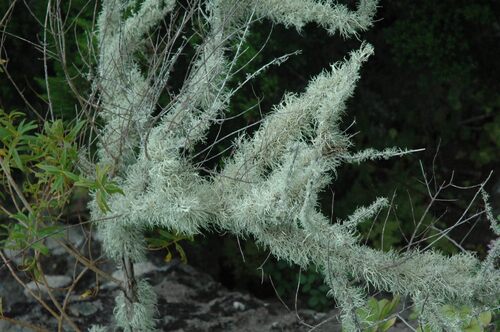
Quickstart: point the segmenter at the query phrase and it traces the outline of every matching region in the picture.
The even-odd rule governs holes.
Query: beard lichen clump
[[[277,257],[305,268],[313,265],[320,271],[342,313],[342,324],[346,331],[358,331],[361,325],[354,311],[365,304],[368,287],[409,297],[421,311],[421,320],[433,329],[458,329],[457,322],[446,318],[440,308],[447,303],[470,305],[479,310],[496,307],[499,296],[500,275],[495,266],[499,244],[496,240],[490,257],[482,262],[467,253],[446,257],[434,251],[381,252],[359,243],[356,225],[376,215],[389,202],[380,197],[370,206],[358,208],[347,220],[333,224],[318,209],[318,193],[332,181],[339,165],[403,155],[413,151],[392,148],[381,151],[367,150],[352,153],[349,138],[339,125],[348,98],[353,94],[361,66],[373,52],[373,46],[365,42],[343,62],[336,63],[311,80],[302,94],[286,94],[281,103],[272,109],[252,136],[241,136],[234,144],[234,151],[221,168],[206,174],[193,161],[196,143],[204,142],[209,128],[228,110],[231,98],[238,89],[229,83],[233,74],[240,70],[236,64],[243,43],[253,22],[266,18],[275,23],[300,30],[306,23],[315,22],[331,34],[338,33],[345,37],[354,36],[370,27],[377,7],[376,0],[360,0],[356,11],[329,1],[305,0],[218,0],[194,1],[186,8],[172,0],[151,0],[139,1],[103,0],[97,30],[99,48],[97,74],[92,88],[100,96],[99,113],[103,125],[100,131],[97,165],[110,170],[109,174],[123,189],[124,195],[113,195],[107,201],[111,211],[103,212],[95,200],[91,204],[93,218],[106,220],[98,223],[98,231],[106,254],[120,265],[125,275],[125,290],[116,300],[115,316],[117,325],[127,331],[154,331],[155,295],[145,280],[134,280],[133,264],[146,258],[143,231],[159,226],[181,234],[194,235],[210,229],[221,230],[238,236],[251,237]],[[182,65],[178,58],[187,42],[183,30],[189,20],[194,20],[203,31],[185,81],[167,105],[157,106],[174,66]],[[146,70],[139,65],[139,54],[143,51],[145,36],[165,21],[170,23],[163,39],[164,48],[148,56],[151,66]],[[498,224],[490,217],[493,228],[498,236]],[[93,327],[90,331],[105,331],[104,327]]]

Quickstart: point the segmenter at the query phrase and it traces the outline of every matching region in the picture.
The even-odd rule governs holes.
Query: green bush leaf
[[[103,194],[103,192],[99,190],[96,194],[96,200],[98,205],[102,212],[110,212],[110,209],[106,201],[105,194]]]
[[[187,264],[187,257],[185,252],[183,248],[176,242],[175,243],[175,247],[177,251],[180,255],[181,261],[185,264]]]
[[[389,330],[395,323],[396,321],[396,317],[392,317],[394,318],[388,319],[389,320],[382,322],[384,323],[379,324],[378,329],[380,332],[384,332]]]
[[[36,242],[32,243],[31,247],[36,250],[40,252],[40,253],[44,255],[48,255],[49,254],[49,250],[43,243],[39,242]]]

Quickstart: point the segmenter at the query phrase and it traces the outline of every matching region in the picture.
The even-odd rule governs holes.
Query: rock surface
[[[30,292],[32,292],[38,296],[41,296],[48,299],[48,289],[50,289],[54,292],[60,292],[72,283],[72,279],[68,276],[64,275],[45,275],[45,280],[47,287],[43,281],[36,282],[32,281],[26,284],[26,288],[24,290],[24,294],[30,299]]]
[[[195,331],[240,331],[244,332],[307,331],[314,327],[314,331],[342,331],[336,318],[337,312],[319,313],[311,310],[303,309],[289,311],[279,300],[264,301],[245,293],[230,291],[214,280],[208,275],[177,261],[165,263],[152,257],[152,262],[135,265],[138,275],[147,278],[153,284],[159,300],[158,307],[158,327],[160,331],[188,332]],[[0,332],[57,331],[57,321],[40,305],[27,296],[21,287],[14,281],[7,268],[0,269],[0,297],[2,298],[4,319],[0,319]],[[112,315],[115,297],[119,291],[113,283],[101,283],[97,293],[93,294],[89,290],[96,290],[95,277],[94,273],[87,273],[85,278],[81,278],[67,303],[66,312],[82,331],[86,331],[93,324],[113,326]],[[66,256],[51,256],[47,266],[59,266],[65,274],[47,276],[50,284],[58,289],[53,292],[61,304],[67,291],[66,287],[74,280],[74,270],[68,268],[72,261]],[[112,271],[108,263],[108,272],[120,280],[122,274]],[[63,326],[64,331],[74,331],[66,322]],[[390,331],[410,331],[402,327],[396,327]],[[42,290],[41,294],[50,303],[46,293]],[[34,283],[29,283],[29,287],[37,287]],[[54,262],[65,259],[69,262]]]

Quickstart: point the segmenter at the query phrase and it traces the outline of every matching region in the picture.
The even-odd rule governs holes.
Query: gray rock
[[[184,303],[193,299],[196,295],[196,291],[193,289],[181,283],[176,280],[170,280],[166,278],[159,284],[154,287],[155,291],[158,295],[160,297],[164,298],[167,302],[172,303]]]
[[[158,330],[163,331],[188,331],[269,332],[273,331],[288,332],[309,331],[311,326],[316,326],[315,332],[331,332],[342,331],[337,318],[339,311],[333,310],[323,313],[299,307],[297,312],[288,310],[278,301],[265,302],[245,293],[229,291],[206,274],[184,264],[167,264],[162,267],[159,260],[156,264],[150,263],[140,263],[135,265],[135,271],[138,276],[146,276],[153,286],[158,296]],[[67,313],[80,328],[85,331],[93,325],[111,326],[109,331],[114,331],[113,322],[114,297],[120,292],[117,288],[108,288],[100,287],[96,297],[91,297],[84,300],[77,295],[84,289],[95,287],[95,277],[89,273],[86,283],[70,297]],[[57,331],[57,321],[36,303],[30,302],[22,295],[22,300],[14,306],[15,310],[7,312],[6,316],[41,326],[49,331]],[[68,276],[56,275],[47,275],[50,286],[54,287],[54,293],[60,301],[66,290],[59,292],[55,289],[67,287],[72,281],[69,275],[74,272],[68,268]],[[7,278],[0,283],[0,290],[3,290],[4,303],[8,301],[15,288],[22,294],[22,289],[11,278]],[[0,331],[13,332],[26,332],[19,327],[0,321]],[[390,331],[407,332],[408,328],[398,322]],[[38,292],[37,284],[32,282],[27,285]],[[120,280],[122,274],[116,271],[113,276]],[[44,297],[44,288],[38,283]],[[71,331],[69,326],[64,330]],[[60,260],[65,256],[58,256]]]
[[[9,259],[13,265],[21,265],[23,262],[23,253],[21,250],[17,250],[5,248],[3,251],[7,259]],[[8,246],[8,244],[5,245]]]
[[[68,286],[72,283],[72,279],[68,276],[64,275],[44,275],[48,285],[52,292],[57,293],[57,294],[62,292],[62,289]],[[48,290],[43,282],[38,282],[32,281],[26,284],[27,289],[24,290],[24,294],[29,297],[32,297],[29,293],[28,289],[32,291],[36,294],[40,294],[44,296],[48,294]]]
[[[234,301],[232,304],[234,309],[240,311],[244,311],[246,308],[246,306],[242,303],[238,301]]]
[[[142,262],[134,264],[134,273],[136,277],[140,277],[146,274],[162,270],[162,268],[158,267],[152,263],[150,262]],[[119,280],[124,281],[124,277],[122,269],[117,271],[115,271],[112,275],[113,277]]]
[[[67,227],[64,232],[64,239],[75,248],[80,248],[84,242],[85,239],[82,232],[84,232],[78,227]],[[66,254],[66,250],[60,245],[53,238],[49,237],[46,242],[47,247],[53,255],[61,255]]]
[[[24,327],[17,324],[14,324],[6,320],[0,320],[0,331],[5,332],[32,332],[33,330],[27,327]]]
[[[2,304],[2,310],[5,312],[9,312],[19,303],[27,302],[28,298],[24,295],[23,290],[20,286],[8,272],[5,270],[0,272],[0,296]],[[1,328],[0,331],[4,331]]]
[[[90,316],[103,309],[103,306],[101,301],[97,300],[96,301],[88,302],[79,302],[73,303],[69,306],[69,310],[71,314],[77,317],[84,316]]]

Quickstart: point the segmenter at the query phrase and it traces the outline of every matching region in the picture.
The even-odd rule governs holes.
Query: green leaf
[[[165,230],[161,229],[158,230],[159,233],[162,237],[171,241],[175,241],[176,239],[176,237],[171,233]]]
[[[12,230],[10,234],[9,235],[9,239],[16,241],[17,240],[23,240],[27,239],[28,236],[27,233],[23,232],[15,231],[17,230]]]
[[[390,302],[386,299],[379,301],[379,317],[380,319],[384,319],[390,315],[398,304],[399,302],[399,296],[395,296]]]
[[[41,238],[50,237],[62,237],[63,235],[64,229],[63,229],[59,226],[47,226],[37,231],[37,235]]]
[[[482,326],[486,326],[490,324],[492,320],[492,313],[491,311],[487,311],[479,314],[478,319]]]
[[[105,194],[103,194],[103,192],[99,190],[96,194],[96,200],[99,207],[102,212],[110,212],[110,209],[106,201]]]
[[[52,183],[52,190],[55,192],[60,192],[63,190],[64,182],[64,178],[61,176],[57,176]]]
[[[482,326],[479,325],[478,321],[474,319],[474,320],[471,321],[469,325],[464,327],[463,331],[466,332],[483,332],[483,330]]]
[[[20,157],[16,148],[12,147],[9,151],[14,161],[16,167],[21,170],[24,170],[24,166],[22,162]]]
[[[62,172],[66,177],[75,182],[79,180],[80,178],[79,176],[71,172],[67,171],[62,171]]]
[[[17,220],[27,225],[28,223],[29,225],[30,221],[29,216],[24,214],[20,212],[16,213],[11,216],[13,217]]]
[[[379,313],[380,317],[385,317],[390,306],[390,304],[389,300],[384,298],[384,299],[379,300],[377,304],[377,312]]]
[[[368,308],[371,313],[374,314],[378,312],[379,306],[378,302],[374,297],[370,297],[367,303]]]
[[[187,257],[183,248],[176,242],[175,243],[175,247],[177,251],[180,255],[181,257],[181,261],[185,264],[187,264]]]
[[[442,308],[442,313],[448,317],[452,317],[458,314],[456,308],[450,305],[444,305]]]
[[[67,135],[67,140],[70,142],[74,142],[72,141],[76,140],[77,136],[86,122],[85,120],[80,120],[76,122],[76,123],[69,133]]]
[[[45,171],[50,174],[58,174],[62,171],[60,169],[54,166],[50,165],[42,164],[38,164],[37,167]]]
[[[172,260],[172,255],[171,251],[167,248],[166,247],[167,253],[165,257],[164,256],[164,261],[168,263],[169,262]]]
[[[420,325],[417,329],[417,332],[431,332],[430,327],[426,326],[422,327]]]
[[[161,238],[146,238],[146,239],[150,246],[160,248],[168,246],[169,242]]]
[[[76,186],[91,189],[95,190],[98,189],[96,182],[81,178],[73,184]]]
[[[31,121],[25,124],[23,119],[19,125],[18,126],[18,131],[21,135],[22,134],[26,133],[34,129],[38,128],[38,127],[35,123]]]
[[[109,166],[105,166],[102,168],[98,165],[96,165],[96,178],[95,182],[100,185],[101,185],[106,182],[108,169],[109,169]]]
[[[379,324],[378,329],[379,327],[380,332],[384,332],[389,330],[395,323],[396,321],[396,317],[395,317],[388,320],[383,322],[384,323]]]
[[[5,141],[7,138],[11,137],[11,134],[7,129],[2,126],[0,126],[0,139],[1,141]]]
[[[316,307],[314,306],[318,305],[319,301],[317,297],[311,297],[308,301],[308,305],[311,307]]]
[[[49,254],[49,250],[43,243],[39,242],[36,242],[32,243],[31,247],[36,250],[40,252],[40,253],[44,255],[48,255]]]
[[[125,195],[123,191],[120,187],[113,183],[109,183],[111,184],[106,184],[106,186],[104,188],[107,193],[112,194],[119,193],[123,195]]]

